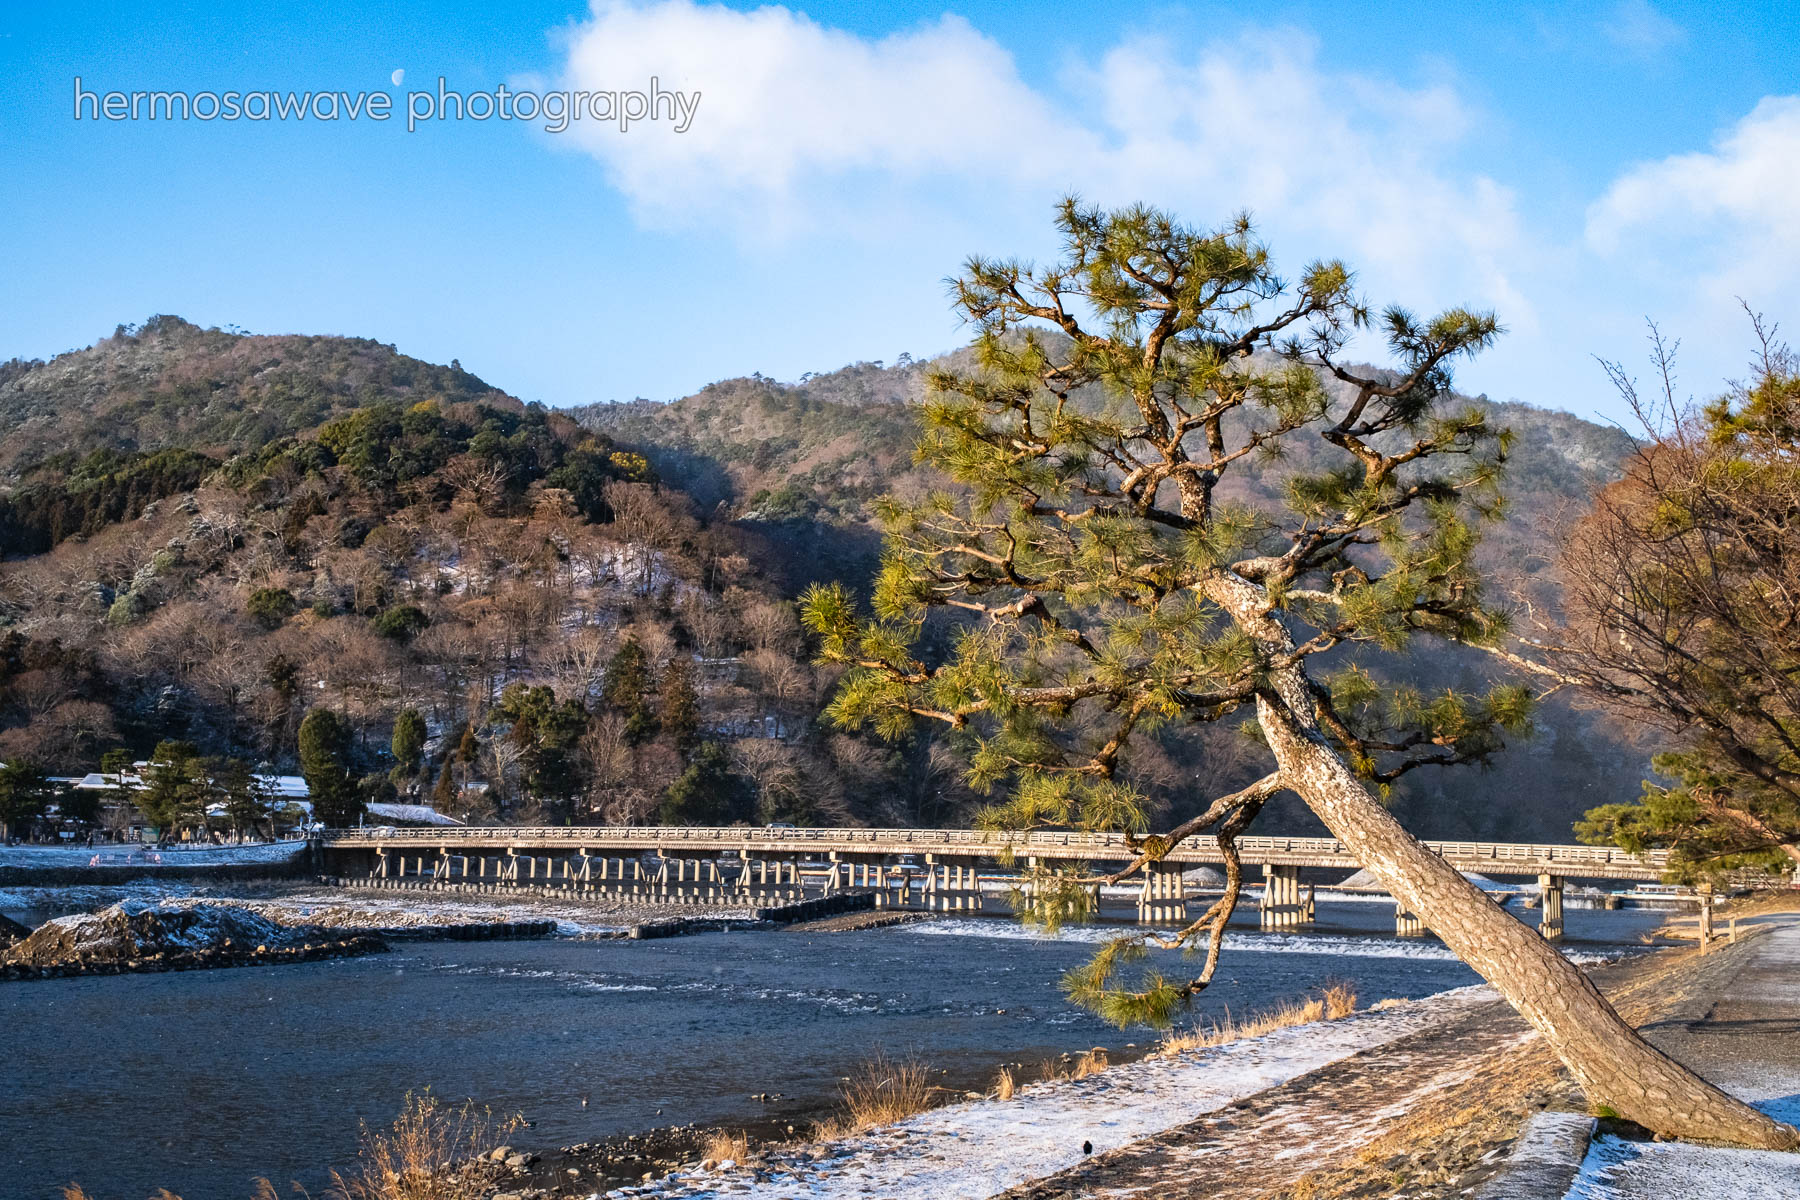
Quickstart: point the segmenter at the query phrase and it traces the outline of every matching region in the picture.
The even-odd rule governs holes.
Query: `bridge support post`
[[[1548,874],[1539,874],[1538,879],[1540,891],[1540,933],[1547,940],[1560,940],[1564,933],[1563,908],[1564,881],[1562,877]]]
[[[1412,936],[1424,936],[1427,932],[1427,928],[1421,919],[1397,903],[1396,908],[1396,934],[1403,937]]]
[[[1143,885],[1138,902],[1138,919],[1140,923],[1185,922],[1187,913],[1184,881],[1179,867],[1156,863],[1146,865]]]
[[[1310,904],[1302,902],[1299,884],[1300,867],[1264,863],[1264,889],[1259,911],[1259,925],[1265,930],[1292,929],[1311,919]]]

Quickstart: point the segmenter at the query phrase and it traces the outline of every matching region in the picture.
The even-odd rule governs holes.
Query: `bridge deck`
[[[1131,857],[1122,835],[1075,832],[1002,833],[966,830],[908,829],[776,829],[745,827],[619,827],[524,827],[396,828],[329,830],[322,836],[325,849],[361,850],[442,848],[449,852],[551,851],[626,854],[658,852],[673,856],[733,854],[783,856],[836,854],[858,857],[932,854],[950,858],[994,858],[1010,847],[1016,857],[1055,861],[1121,861]],[[1666,869],[1667,853],[1655,850],[1639,857],[1618,849],[1599,846],[1465,842],[1426,842],[1429,847],[1462,870],[1493,876],[1532,876],[1543,874],[1590,879],[1658,880]],[[1362,865],[1341,843],[1330,838],[1243,837],[1237,843],[1245,864],[1356,869]],[[1212,838],[1201,838],[1180,845],[1165,861],[1187,865],[1219,864],[1224,860]]]

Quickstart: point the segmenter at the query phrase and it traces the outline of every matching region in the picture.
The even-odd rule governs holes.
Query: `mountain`
[[[964,819],[973,803],[946,742],[932,733],[897,748],[825,728],[817,718],[835,676],[814,666],[791,600],[812,579],[840,579],[866,589],[880,550],[872,500],[935,485],[911,456],[929,363],[858,364],[787,385],[759,376],[722,381],[671,404],[602,405],[562,412],[524,403],[453,365],[426,364],[369,339],[245,335],[159,317],[47,362],[0,366],[0,760],[28,757],[60,772],[90,771],[109,748],[146,756],[163,738],[189,740],[202,752],[293,768],[299,719],[322,704],[352,719],[354,768],[374,791],[391,784],[484,814],[545,819],[750,819],[925,824]],[[1648,756],[1634,734],[1556,697],[1541,710],[1538,735],[1503,754],[1492,770],[1408,775],[1392,802],[1427,836],[1564,841],[1582,810],[1635,792]],[[1515,432],[1508,519],[1490,532],[1483,552],[1500,585],[1551,606],[1555,524],[1612,475],[1627,446],[1615,431],[1528,405],[1489,405]],[[1255,769],[1256,754],[1233,729],[1174,731],[1135,750],[1125,766],[1182,816]],[[1370,666],[1421,689],[1479,684],[1495,665],[1470,653],[1423,648]],[[386,746],[401,712],[419,711],[428,731],[422,762],[398,761]],[[1230,485],[1249,503],[1273,502],[1283,466],[1243,470]],[[1317,823],[1295,802],[1267,812],[1264,829],[1311,832]]]
[[[873,575],[881,541],[869,501],[891,490],[909,494],[930,486],[930,475],[911,460],[918,433],[913,406],[924,397],[929,366],[969,366],[965,350],[935,363],[857,364],[788,384],[757,376],[721,381],[673,403],[601,404],[569,411],[586,427],[615,437],[668,476],[685,480],[719,517],[758,529],[782,557],[768,566],[789,591],[818,578],[843,578],[862,588]],[[1433,837],[1568,841],[1572,823],[1587,807],[1636,795],[1651,752],[1644,735],[1557,694],[1540,708],[1535,736],[1508,750],[1491,769],[1414,773],[1396,786],[1393,804],[1412,827]],[[1515,435],[1506,472],[1506,519],[1487,529],[1479,556],[1497,593],[1550,612],[1557,606],[1553,573],[1560,527],[1585,508],[1594,490],[1615,479],[1631,445],[1623,432],[1566,413],[1476,396],[1466,401],[1486,408]],[[1383,677],[1425,689],[1478,687],[1497,675],[1493,661],[1475,652],[1421,644],[1401,659],[1369,655],[1364,664]],[[1200,778],[1217,791],[1249,782],[1252,768],[1235,734],[1215,730],[1196,733],[1192,745],[1155,765],[1167,782]],[[1242,462],[1227,478],[1220,495],[1255,505],[1278,505],[1286,476],[1322,464],[1323,455],[1300,440],[1281,463]],[[1290,799],[1270,810],[1264,822],[1295,831],[1316,830],[1316,823]],[[1197,792],[1176,807],[1199,807]]]
[[[317,336],[249,336],[200,327],[174,316],[158,315],[137,326],[123,325],[87,349],[58,356],[49,362],[14,360],[0,366],[0,482],[15,481],[37,469],[99,450],[135,452],[182,448],[217,456],[257,448],[381,400],[485,403],[519,409],[521,403],[454,365],[438,366],[399,354],[394,347],[366,339]]]
[[[852,800],[883,797],[861,815],[904,820],[906,756],[819,728],[813,718],[829,681],[813,668],[792,607],[758,566],[773,556],[753,529],[702,520],[687,492],[613,441],[539,405],[525,404],[456,368],[420,363],[372,340],[227,334],[163,316],[46,363],[9,363],[0,382],[0,444],[7,446],[0,512],[0,760],[29,759],[58,772],[88,771],[112,748],[144,757],[166,738],[190,742],[203,754],[295,767],[298,721],[321,704],[348,716],[357,732],[351,763],[374,794],[390,782],[492,815],[495,800],[513,815],[649,820],[677,782],[698,770],[681,797],[725,792],[758,805],[713,815],[791,820],[851,817]],[[419,711],[428,731],[422,764],[385,748],[401,712]],[[730,761],[702,752],[707,741],[731,747]]]

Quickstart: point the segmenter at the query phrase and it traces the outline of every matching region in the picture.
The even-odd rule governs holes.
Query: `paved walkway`
[[[1800,914],[1783,914],[1763,919],[1771,928],[1746,949],[1739,970],[1701,1011],[1682,1013],[1644,1029],[1656,1045],[1720,1086],[1782,1120],[1800,1125]],[[1679,1143],[1640,1143],[1603,1135],[1596,1139],[1567,1200],[1673,1200],[1714,1196],[1734,1200],[1800,1200],[1800,1154],[1715,1148]]]

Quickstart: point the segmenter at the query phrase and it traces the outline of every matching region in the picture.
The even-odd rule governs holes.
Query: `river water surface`
[[[413,1089],[476,1102],[532,1122],[509,1139],[521,1147],[548,1147],[671,1124],[752,1121],[809,1111],[874,1051],[918,1055],[963,1077],[1088,1048],[1154,1040],[1147,1030],[1117,1031],[1063,1001],[1057,979],[1091,953],[1102,930],[1084,928],[1055,939],[1027,936],[1005,921],[963,919],[841,934],[721,933],[645,942],[555,940],[475,943],[401,943],[391,954],[286,966],[0,984],[0,1198],[57,1200],[61,1185],[78,1180],[98,1200],[138,1200],[165,1186],[188,1200],[244,1200],[256,1176],[303,1184],[319,1197],[329,1168],[355,1160],[358,1120],[385,1125]],[[1436,941],[1392,939],[1390,904],[1320,902],[1321,930],[1305,934],[1243,934],[1194,1012],[1199,1019],[1288,1001],[1328,978],[1350,981],[1365,1004],[1384,997],[1417,997],[1478,981]],[[1570,911],[1572,948],[1589,954],[1636,942],[1658,913]],[[1172,952],[1157,964],[1176,976],[1185,966]],[[751,1099],[754,1093],[781,1093],[773,1104]]]

